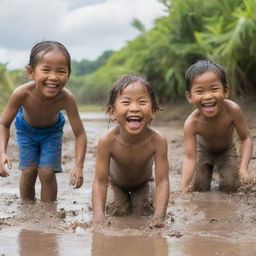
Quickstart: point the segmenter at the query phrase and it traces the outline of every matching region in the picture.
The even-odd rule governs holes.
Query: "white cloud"
[[[62,42],[70,52],[73,59],[94,59],[100,55],[104,50],[112,49],[117,50],[124,46],[127,40],[131,40],[138,35],[138,31],[131,26],[132,19],[137,18],[148,28],[152,27],[155,18],[165,15],[164,6],[156,0],[76,0],[76,4],[71,0],[11,0],[0,0],[0,29],[1,33],[0,48],[0,62],[9,62],[8,67],[13,68],[22,68],[28,61],[30,50],[35,43],[42,40],[56,40]]]

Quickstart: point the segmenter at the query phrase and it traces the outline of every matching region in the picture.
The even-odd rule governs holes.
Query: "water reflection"
[[[55,256],[59,256],[59,248],[57,240],[57,235],[55,234],[45,233],[38,231],[25,230],[21,230],[19,234],[18,241],[19,239],[19,250],[20,256],[26,256],[30,255],[37,256],[44,256],[48,255]]]
[[[145,256],[168,256],[168,245],[166,239],[162,237],[158,236],[154,237],[136,236],[105,236],[104,234],[95,232],[93,236],[92,245],[92,256],[104,256],[108,255],[115,256]]]
[[[255,245],[253,247],[253,243],[247,242],[241,242],[237,243],[237,241],[233,241],[228,239],[224,239],[204,237],[197,237],[195,236],[183,242],[183,246],[182,244],[184,254],[182,255],[196,256],[205,255],[209,256],[222,255],[226,255],[239,256],[243,255],[250,256],[255,256],[256,254],[256,250],[254,249]]]

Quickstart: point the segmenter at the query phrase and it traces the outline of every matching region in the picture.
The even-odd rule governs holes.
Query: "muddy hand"
[[[12,164],[11,161],[6,154],[3,154],[1,158],[0,171],[0,175],[1,177],[5,177],[9,176],[9,173],[7,171],[7,166],[9,170],[10,169],[12,168]]]
[[[83,169],[79,168],[75,168],[71,173],[70,180],[70,184],[74,186],[74,188],[80,188],[82,186],[83,182]]]
[[[94,218],[92,223],[94,228],[97,229],[102,229],[110,227],[111,223],[106,217],[104,217],[99,219],[95,218]]]
[[[254,182],[255,179],[252,175],[247,172],[240,172],[240,179],[242,184],[250,184],[250,183]]]
[[[149,223],[149,228],[160,228],[164,227],[164,221],[162,217],[153,217]]]

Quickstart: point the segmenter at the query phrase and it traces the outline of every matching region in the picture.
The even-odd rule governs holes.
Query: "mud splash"
[[[15,143],[15,135],[13,129],[9,149],[9,153],[14,160],[14,165],[9,178],[0,178],[0,255],[11,255],[33,256],[50,255],[56,256],[75,255],[91,255],[95,256],[106,255],[145,255],[149,256],[186,255],[196,256],[213,255],[247,255],[245,256],[256,255],[256,211],[255,189],[246,188],[235,194],[225,194],[218,191],[214,182],[212,192],[182,195],[179,191],[180,171],[183,151],[182,120],[167,122],[156,122],[152,125],[166,135],[169,145],[171,193],[166,222],[166,226],[162,229],[146,229],[146,224],[149,219],[145,217],[137,218],[133,217],[109,218],[111,226],[95,230],[91,224],[91,185],[95,163],[96,145],[99,137],[107,131],[108,125],[104,113],[83,114],[84,122],[88,137],[88,148],[85,165],[85,183],[81,189],[74,189],[68,185],[70,173],[74,158],[74,143],[72,131],[67,123],[65,127],[63,153],[63,173],[57,175],[58,185],[58,202],[51,204],[45,204],[38,200],[33,203],[25,204],[20,202],[18,189],[19,175],[17,168],[17,149]],[[255,171],[256,161],[255,156],[251,163],[251,169]],[[252,133],[256,134],[255,122],[251,122]],[[40,185],[37,181],[36,186],[36,194],[39,195]]]

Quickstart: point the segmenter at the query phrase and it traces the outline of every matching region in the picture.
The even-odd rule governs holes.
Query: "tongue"
[[[214,107],[212,106],[208,106],[206,107],[205,108],[206,112],[210,112],[214,110]]]
[[[130,128],[135,129],[139,128],[140,124],[140,122],[138,121],[129,121],[128,123]]]

